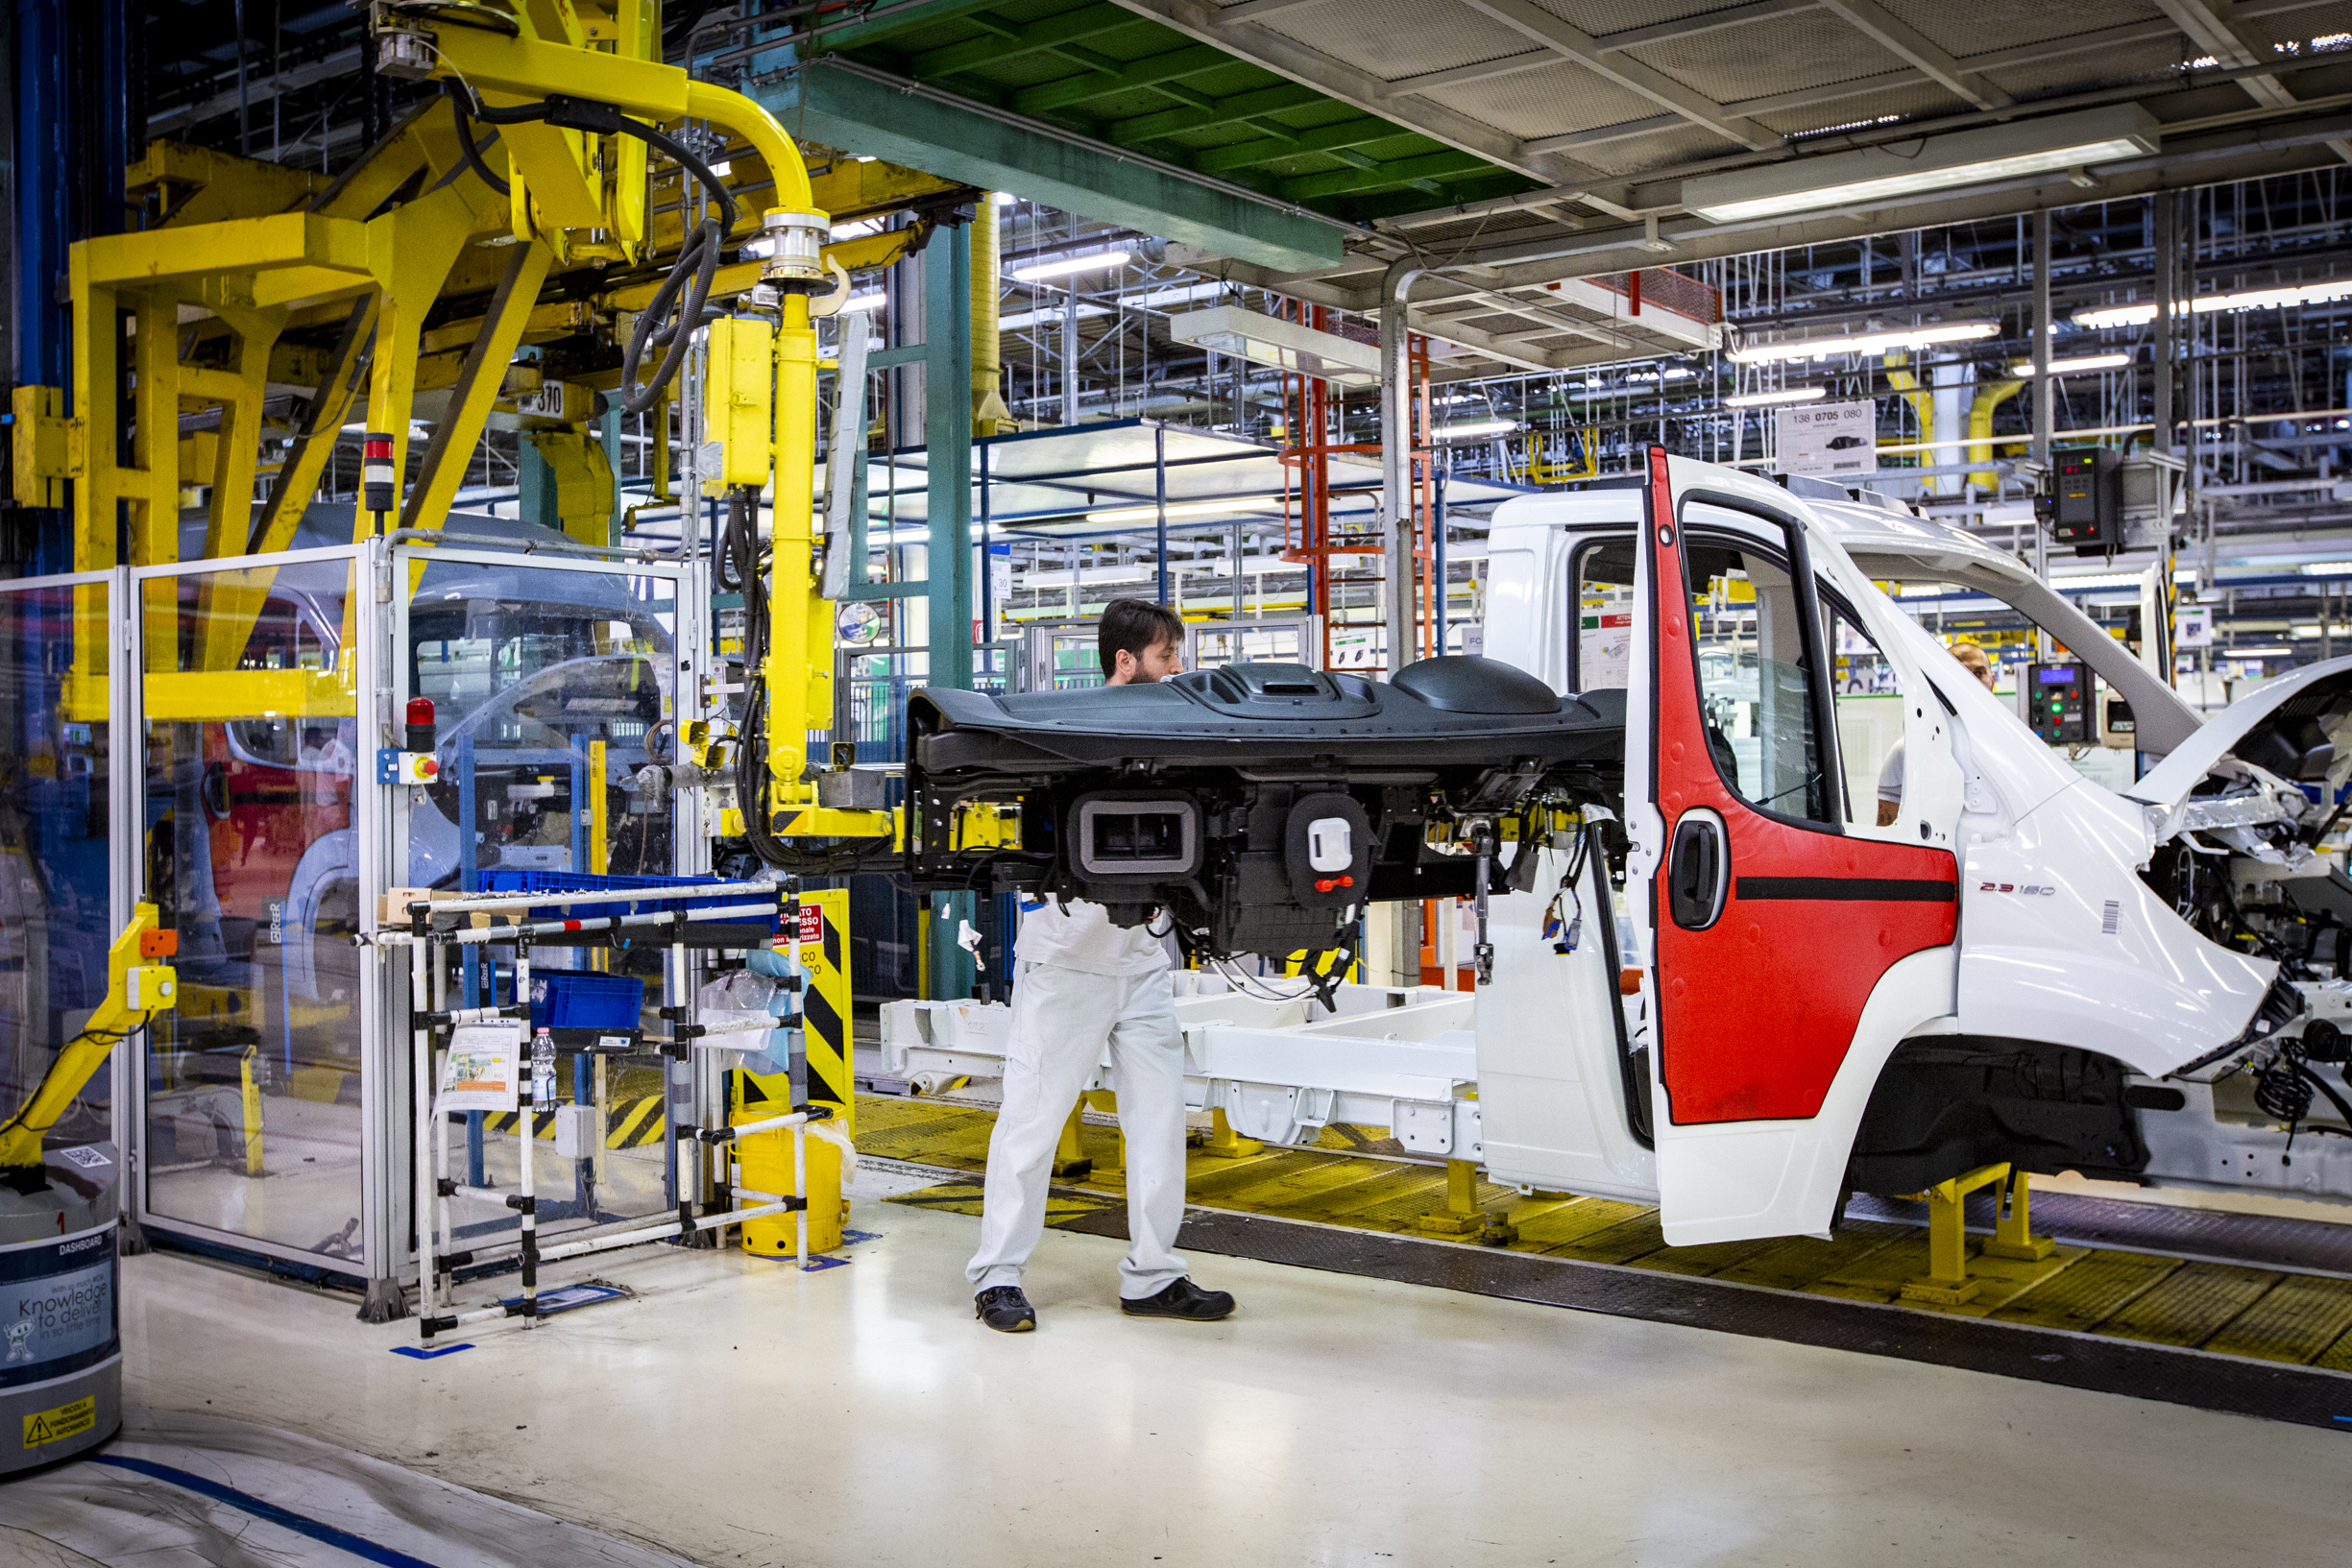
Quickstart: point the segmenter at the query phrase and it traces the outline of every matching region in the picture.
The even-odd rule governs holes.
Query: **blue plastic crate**
[[[725,880],[713,875],[653,877],[545,870],[488,868],[475,871],[476,893],[561,893],[665,890],[719,884]],[[532,919],[588,918],[623,912],[635,914],[673,912],[682,906],[690,912],[752,902],[753,894],[728,894],[707,899],[655,898],[624,904],[603,904],[568,908],[560,905],[536,906],[528,912]],[[745,929],[745,945],[753,945],[753,933],[771,934],[781,928],[779,915],[730,918],[724,925]]]
[[[643,1008],[643,981],[636,977],[534,967],[530,977],[530,1022],[532,1028],[628,1031],[638,1028]]]

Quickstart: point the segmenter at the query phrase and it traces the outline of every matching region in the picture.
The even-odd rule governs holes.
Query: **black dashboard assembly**
[[[1504,841],[1541,834],[1545,810],[1616,802],[1622,787],[1624,692],[1612,689],[1565,698],[1516,667],[1475,657],[1443,657],[1410,665],[1387,683],[1282,663],[1235,663],[1150,685],[1002,696],[925,688],[909,696],[907,869],[918,892],[1027,890],[1103,903],[1119,924],[1140,925],[1164,910],[1189,948],[1211,956],[1328,952],[1369,902],[1473,895],[1483,864],[1491,891],[1505,885]]]

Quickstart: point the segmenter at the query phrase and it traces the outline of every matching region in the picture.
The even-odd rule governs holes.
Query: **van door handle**
[[[1705,930],[1720,919],[1730,889],[1727,839],[1722,819],[1710,809],[1693,808],[1678,819],[1672,838],[1667,868],[1668,912],[1676,925],[1687,930]]]

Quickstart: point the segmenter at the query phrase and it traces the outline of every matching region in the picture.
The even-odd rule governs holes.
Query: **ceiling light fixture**
[[[1729,357],[1739,363],[1798,362],[1842,354],[1874,355],[1896,350],[1911,350],[1945,343],[1977,340],[1995,335],[2000,329],[1996,323],[1976,322],[1926,326],[1831,337],[1742,345],[1731,350]]]
[[[2048,367],[2048,374],[2058,375],[2129,367],[2135,360],[2131,353],[2119,352],[2052,360]],[[2034,374],[2034,367],[2030,360],[2013,362],[2008,368],[2015,376],[2029,377]]]
[[[2308,284],[2267,288],[2195,297],[2188,308],[2196,315],[2257,309],[2278,309],[2352,298],[2352,277]],[[2097,307],[2078,312],[2071,319],[2078,326],[2097,329],[2147,324],[2155,319],[2156,304],[2149,302]]]
[[[1863,207],[2004,180],[2086,167],[2153,152],[2158,144],[2157,121],[2137,106],[2120,106],[1966,131],[1685,181],[1681,191],[1685,209],[1707,222],[1724,224],[1842,207]]]
[[[845,299],[837,314],[847,314],[876,311],[882,308],[886,302],[886,293],[878,290],[861,294],[853,294]]]
[[[1169,336],[1176,342],[1326,381],[1336,386],[1368,389],[1380,384],[1380,353],[1376,346],[1227,304],[1170,316]]]
[[[2303,574],[2311,576],[2352,576],[2352,561],[2331,561],[2305,564],[2299,569]]]
[[[1432,433],[1439,441],[1450,441],[1506,434],[1517,431],[1521,427],[1517,421],[1507,419],[1495,419],[1454,425],[1437,427]]]
[[[1171,520],[1219,515],[1241,511],[1264,511],[1275,505],[1275,500],[1237,498],[1232,499],[1174,503],[1166,507],[1165,514]],[[1088,523],[1101,524],[1156,521],[1161,514],[1160,506],[1153,504],[1091,511],[1085,515]]]
[[[1131,254],[1125,249],[1035,262],[1012,269],[1008,276],[1019,281],[1037,281],[1066,277],[1081,273],[1126,266]]]
[[[1826,389],[1816,386],[1729,396],[1722,400],[1725,407],[1740,409],[1790,404],[1820,400],[1826,397]]]

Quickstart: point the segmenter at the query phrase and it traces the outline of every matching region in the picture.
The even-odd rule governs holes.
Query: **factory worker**
[[[1234,1311],[1233,1296],[1195,1286],[1174,1249],[1185,1197],[1184,1059],[1164,940],[1146,927],[1115,927],[1099,904],[1048,900],[1021,921],[1001,1110],[989,1145],[980,1247],[966,1268],[980,1320],[1002,1333],[1028,1332],[1037,1320],[1020,1287],[1023,1267],[1042,1236],[1052,1161],[1063,1128],[1107,1041],[1124,1146],[1130,1245],[1120,1266],[1121,1308],[1128,1315],[1213,1321]],[[1181,673],[1182,620],[1164,605],[1121,598],[1107,605],[1099,628],[1099,656],[1109,686],[1151,684]]]
[[[1903,747],[1900,739],[1887,752],[1877,785],[1877,826],[1891,826],[1899,817],[1903,783]],[[1952,656],[1990,690],[1995,688],[1994,668],[1984,649],[1973,641],[1961,640],[1951,645]]]

